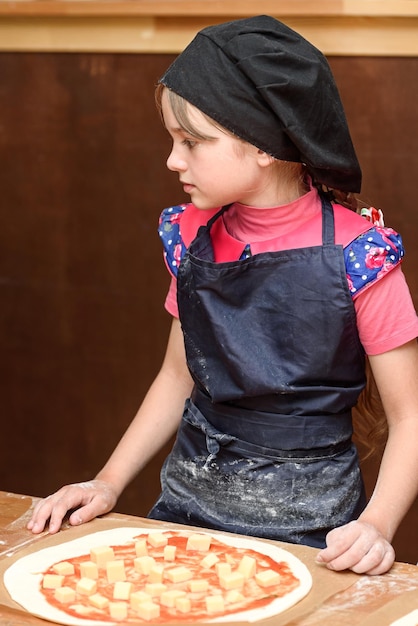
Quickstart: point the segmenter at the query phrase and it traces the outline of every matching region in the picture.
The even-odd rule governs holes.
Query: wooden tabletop
[[[296,546],[289,544],[279,544],[302,560],[312,572],[313,586],[311,593],[295,607],[272,619],[264,620],[259,623],[280,626],[390,626],[393,621],[418,608],[418,566],[397,562],[390,572],[382,576],[359,576],[350,572],[336,573],[314,564],[317,550],[304,546]],[[81,527],[73,528],[64,523],[62,532],[52,536],[47,532],[34,536],[25,528],[37,498],[0,491],[0,624],[11,626],[46,625],[50,623],[30,615],[13,602],[3,585],[3,573],[12,563],[28,553],[96,531],[119,526],[153,527],[158,526],[165,529],[177,526],[116,513],[112,513]]]

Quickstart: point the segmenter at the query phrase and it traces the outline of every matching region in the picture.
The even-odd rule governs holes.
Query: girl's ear
[[[257,149],[257,158],[258,162],[261,167],[267,167],[274,163],[276,159],[267,153],[261,150],[262,149]]]

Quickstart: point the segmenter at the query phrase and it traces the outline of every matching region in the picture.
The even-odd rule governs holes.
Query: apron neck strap
[[[334,212],[331,203],[328,198],[321,194],[322,212],[322,239],[323,245],[334,245],[335,241]]]

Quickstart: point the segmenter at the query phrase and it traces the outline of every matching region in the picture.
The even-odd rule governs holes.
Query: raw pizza
[[[35,552],[18,560],[5,571],[4,583],[12,599],[32,614],[57,623],[78,626],[97,626],[121,623],[182,624],[203,621],[254,621],[275,615],[291,607],[304,597],[311,589],[312,579],[308,569],[300,560],[289,552],[269,543],[243,537],[178,530],[168,530],[120,527],[95,533]]]

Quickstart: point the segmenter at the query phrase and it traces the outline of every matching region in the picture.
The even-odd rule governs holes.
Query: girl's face
[[[235,202],[259,207],[272,205],[271,191],[267,182],[267,165],[271,163],[271,158],[255,147],[232,136],[214,125],[193,105],[188,104],[188,116],[193,126],[204,136],[211,139],[199,139],[186,131],[181,127],[174,114],[168,99],[167,90],[163,91],[161,103],[164,122],[173,142],[172,149],[167,161],[168,169],[178,173],[185,192],[189,194],[194,205],[200,209],[211,209]]]

